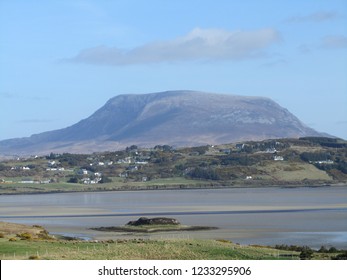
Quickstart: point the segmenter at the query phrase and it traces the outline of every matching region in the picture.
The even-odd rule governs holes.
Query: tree
[[[347,251],[343,253],[331,258],[333,260],[347,260]]]
[[[8,169],[10,168],[5,167],[7,166],[1,163],[0,164],[0,171],[4,171]]]
[[[104,176],[103,176],[101,180],[98,182],[102,184],[103,183],[108,183],[112,182],[112,179],[108,177]]]
[[[56,159],[58,156],[52,152],[51,152],[49,156],[46,156],[46,159]]]
[[[138,148],[138,146],[134,145],[129,146],[131,147],[126,147],[125,151],[128,153],[129,152],[136,151]]]
[[[308,246],[304,246],[302,249],[302,250],[299,256],[301,260],[308,260],[312,259],[313,254],[313,250],[309,247]]]
[[[213,169],[209,168],[203,168],[197,167],[193,169],[187,174],[192,178],[195,179],[200,179],[215,180],[219,180],[220,178],[219,174]]]
[[[320,253],[328,253],[328,249],[324,246],[320,246],[322,247],[317,251]]]
[[[78,181],[79,181],[77,177],[72,177],[66,182],[71,183],[78,183]]]
[[[335,253],[339,252],[335,247],[331,247],[331,249],[330,247],[328,252],[331,253]]]

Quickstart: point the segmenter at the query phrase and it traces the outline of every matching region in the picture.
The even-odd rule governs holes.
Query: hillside
[[[135,145],[143,147],[152,147],[156,145],[168,145],[178,147],[228,143],[240,141],[278,138],[312,136],[323,136],[323,135],[302,124],[299,119],[270,99],[261,97],[252,97],[218,94],[190,91],[169,91],[160,93],[119,95],[111,99],[102,107],[89,117],[69,127],[58,130],[36,134],[26,138],[19,138],[0,141],[0,155],[14,155],[46,154],[50,152],[89,153],[98,151],[119,150],[131,145]]]
[[[339,183],[346,184],[347,180],[347,141],[339,139],[319,137],[307,137],[296,139],[283,139],[256,141],[247,141],[236,144],[210,145],[187,148],[176,148],[166,145],[158,145],[153,148],[140,148],[134,145],[120,151],[89,154],[52,154],[42,157],[33,157],[3,161],[0,165],[0,194],[25,193],[88,191],[182,188],[206,188],[250,186],[319,186]]]

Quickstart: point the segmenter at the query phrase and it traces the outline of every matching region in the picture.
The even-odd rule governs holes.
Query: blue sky
[[[0,139],[29,136],[36,133],[66,127],[90,115],[104,104],[110,97],[126,93],[145,93],[183,89],[251,96],[263,96],[271,98],[314,129],[347,139],[347,0],[298,0],[286,1],[264,0],[224,0],[120,0],[110,1],[54,0],[50,1],[0,0]]]

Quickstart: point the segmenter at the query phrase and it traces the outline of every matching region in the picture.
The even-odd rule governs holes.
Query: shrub
[[[5,237],[4,233],[0,233],[0,238],[4,238]]]
[[[328,253],[328,249],[324,246],[320,246],[322,247],[317,251],[320,253]]]
[[[71,183],[78,183],[79,181],[77,177],[72,177],[66,182]]]
[[[31,260],[39,260],[40,258],[40,257],[36,255],[32,255],[31,257],[30,255],[28,259]]]
[[[35,225],[37,224],[33,225],[34,228],[41,228],[42,230],[43,227],[39,225]]]
[[[340,251],[334,247],[331,247],[328,252],[331,253],[337,253]]]
[[[108,177],[104,176],[104,178],[103,176],[99,183],[102,183],[100,184],[105,183],[111,183],[112,181],[113,180]]]
[[[39,231],[41,232],[37,234],[37,237],[40,239],[48,240],[52,240],[55,239],[51,236],[50,236],[48,231],[44,230],[41,230],[43,231]]]
[[[203,168],[196,167],[198,168],[195,168],[188,173],[189,176],[194,179],[200,179],[215,180],[219,180],[220,178],[216,171],[212,169],[206,168],[207,169]]]
[[[303,152],[300,156],[300,158],[304,161],[308,162],[313,161],[313,162],[318,161],[330,160],[331,158],[330,154],[329,153],[321,152],[314,152],[316,153],[308,152]]]
[[[229,240],[223,239],[218,239],[215,241],[223,243],[228,243],[232,244],[233,242]]]
[[[18,237],[22,240],[32,240],[33,238],[33,237],[30,233],[26,232],[23,233],[15,235]]]
[[[313,250],[310,248],[306,246],[305,245],[302,249],[302,250],[299,256],[301,260],[308,260],[312,259],[313,254]]]
[[[343,253],[331,258],[333,260],[347,260],[347,251]]]
[[[18,240],[14,237],[13,237],[8,240],[11,242],[17,241]]]

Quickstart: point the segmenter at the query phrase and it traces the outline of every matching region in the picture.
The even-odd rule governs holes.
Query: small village
[[[160,180],[180,179],[181,184],[204,183],[209,183],[213,185],[234,184],[253,184],[257,185],[286,184],[300,184],[304,181],[308,184],[327,184],[347,181],[346,157],[347,145],[343,140],[328,140],[321,138],[320,142],[316,139],[304,138],[302,139],[283,139],[247,142],[234,144],[214,145],[176,149],[167,145],[158,145],[153,148],[140,148],[133,145],[122,151],[98,153],[88,155],[74,154],[58,154],[52,153],[45,156],[15,157],[11,160],[5,160],[0,163],[0,186],[4,189],[21,185],[40,185],[45,184],[78,185],[125,185],[129,183],[138,183],[155,184]]]

